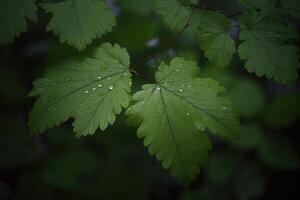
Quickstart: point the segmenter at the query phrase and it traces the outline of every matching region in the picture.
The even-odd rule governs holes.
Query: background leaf
[[[245,14],[238,19],[242,30],[240,36],[241,43],[238,50],[241,59],[246,61],[245,66],[250,73],[255,72],[257,76],[265,76],[269,79],[273,79],[278,82],[285,84],[291,83],[298,77],[296,68],[299,68],[299,59],[297,47],[285,42],[297,37],[297,35],[293,31],[279,21],[278,17],[274,16],[260,16],[253,12]]]
[[[37,18],[36,14],[37,8],[35,4],[37,0],[1,0],[0,3],[0,45],[4,44],[8,44],[14,41],[15,38],[20,36],[22,32],[28,31],[27,30],[27,20],[30,20],[36,22]]]
[[[112,31],[112,27],[116,25],[115,18],[103,0],[67,0],[62,2],[52,3],[46,3],[41,5],[45,10],[53,15],[47,27],[47,31],[52,31],[59,36],[61,42],[66,42],[80,50],[82,50],[96,38],[99,38],[107,32]]]
[[[224,15],[220,13],[216,12],[208,11],[203,11],[199,17],[199,26],[198,39],[200,44],[200,48],[205,52],[205,55],[212,64],[218,67],[224,67],[228,66],[232,58],[232,57],[236,50],[235,47],[235,42],[230,38],[229,33],[231,27],[231,23],[229,19]]]

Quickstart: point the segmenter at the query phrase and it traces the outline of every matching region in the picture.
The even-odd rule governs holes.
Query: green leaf
[[[106,32],[112,31],[112,27],[116,25],[115,18],[103,0],[69,0],[61,2],[53,3],[48,3],[42,4],[42,7],[48,12],[52,13],[53,16],[47,27],[47,31],[52,31],[59,36],[61,42],[66,42],[70,45],[74,46],[80,50],[83,50],[87,45],[91,43],[93,39],[102,37]]]
[[[29,125],[31,132],[36,134],[42,132],[47,128],[50,128],[65,121],[72,116],[75,120],[73,124],[77,136],[83,136],[94,133],[99,126],[103,130],[110,124],[114,123],[116,117],[115,115],[121,113],[122,107],[126,108],[131,100],[129,93],[131,89],[131,76],[129,72],[129,56],[126,50],[121,48],[117,45],[113,46],[107,43],[96,49],[92,58],[87,58],[82,62],[77,59],[71,59],[57,66],[52,68],[41,78],[34,81],[34,87],[29,96],[39,96],[38,100],[35,102],[34,107],[29,116]]]
[[[229,33],[231,27],[231,23],[229,19],[224,15],[220,13],[216,12],[208,11],[203,11],[199,19],[199,24],[200,24],[198,36],[199,41],[201,49],[205,52],[205,55],[211,63],[219,67],[224,67],[228,66],[231,59],[236,50],[235,46],[235,42],[230,38]]]
[[[35,4],[36,0],[1,0],[0,3],[0,44],[7,44],[13,42],[15,38],[20,36],[21,33],[26,31],[27,29],[27,23],[26,19],[36,22],[37,18],[36,14],[37,8]]]
[[[168,27],[173,30],[179,30],[183,28],[189,19],[192,13],[192,8],[186,4],[183,0],[156,0],[155,3],[154,8],[155,12],[159,15],[161,15],[165,22]]]
[[[238,117],[232,110],[231,102],[227,98],[219,95],[225,91],[218,83],[210,79],[201,79],[197,77],[199,70],[195,62],[188,61],[182,58],[176,58],[171,61],[169,66],[164,63],[161,64],[156,75],[156,84],[143,85],[143,90],[136,93],[133,98],[136,102],[133,106],[128,109],[126,113],[129,117],[128,122],[132,125],[139,126],[137,134],[139,138],[144,138],[144,145],[148,146],[150,155],[156,155],[157,160],[161,161],[164,168],[170,168],[173,175],[186,184],[190,183],[195,177],[199,170],[198,165],[207,161],[207,152],[211,147],[210,141],[204,132],[206,128],[212,132],[226,138],[236,138],[239,132]]]
[[[282,9],[284,13],[290,14],[292,16],[296,18],[300,18],[300,1],[298,0],[282,0],[284,1],[280,1],[281,5],[281,9]]]
[[[298,50],[296,46],[290,44],[292,39],[296,38],[297,34],[290,29],[280,21],[277,16],[260,16],[254,12],[244,14],[244,15],[239,18],[241,29],[240,39],[242,42],[238,50],[241,59],[246,61],[245,66],[250,73],[255,72],[258,77],[265,76],[269,79],[273,79],[278,82],[285,84],[291,83],[298,77],[296,68],[299,67],[299,61]]]

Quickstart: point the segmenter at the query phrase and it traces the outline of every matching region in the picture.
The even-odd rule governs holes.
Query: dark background
[[[300,108],[299,81],[289,86],[283,86],[248,73],[237,55],[228,68],[220,69],[208,65],[196,39],[192,26],[179,38],[175,45],[147,63],[137,70],[139,75],[134,77],[134,91],[139,90],[142,83],[150,83],[161,59],[168,61],[175,56],[183,56],[190,59],[197,60],[202,69],[202,77],[213,77],[226,87],[235,107],[240,112],[242,130],[240,142],[225,141],[211,136],[214,148],[210,154],[209,163],[201,168],[201,172],[197,179],[190,187],[186,188],[161,167],[160,163],[148,155],[147,150],[136,136],[136,129],[127,127],[125,115],[121,114],[114,126],[102,132],[98,131],[93,136],[77,139],[72,132],[71,120],[38,136],[31,136],[26,125],[34,100],[26,96],[32,87],[31,82],[42,75],[46,68],[59,61],[78,54],[77,50],[64,44],[59,44],[57,37],[52,34],[44,31],[50,16],[39,10],[39,23],[29,23],[29,30],[20,37],[12,44],[0,47],[0,195],[0,199],[26,199],[30,200],[65,199],[185,199],[221,200],[228,199],[248,200],[253,199],[300,199],[299,188],[300,172],[299,149],[300,139],[299,130]],[[104,38],[95,40],[91,46],[98,46],[105,41],[127,47],[133,65],[154,52],[176,34],[168,30],[161,19],[152,12],[153,0],[120,0],[113,3],[109,1],[118,20],[118,24],[111,33],[106,34]],[[221,2],[216,0],[215,6],[235,12],[241,9],[235,1],[226,0]],[[288,22],[299,30],[299,21],[290,18]],[[233,37],[237,39],[238,29],[231,32]]]

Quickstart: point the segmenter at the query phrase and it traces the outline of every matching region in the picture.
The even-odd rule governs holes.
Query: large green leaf
[[[53,16],[47,27],[47,31],[52,31],[59,36],[61,42],[66,42],[70,45],[74,46],[80,50],[84,49],[87,45],[91,43],[94,38],[100,38],[104,33],[112,31],[112,27],[116,25],[115,18],[103,0],[68,0],[62,2],[52,3],[48,3],[42,4],[42,7],[48,12],[52,13]]]
[[[239,19],[241,30],[240,38],[242,42],[238,50],[241,59],[246,61],[245,66],[250,73],[255,72],[259,76],[265,76],[269,79],[273,79],[278,82],[285,84],[291,83],[293,81],[298,77],[296,68],[299,67],[299,61],[298,50],[296,46],[290,44],[291,40],[297,37],[297,34],[290,29],[279,20],[277,16],[260,16],[254,12],[244,14]]]
[[[27,23],[26,19],[33,20],[31,21],[36,21],[37,19],[36,14],[37,8],[35,4],[36,0],[1,0],[0,3],[0,44],[7,44],[14,41],[14,39],[27,30]]]
[[[72,59],[52,68],[41,78],[34,81],[34,87],[30,94],[32,96],[39,96],[38,100],[35,102],[33,110],[30,112],[29,121],[30,130],[34,133],[38,133],[43,132],[46,128],[55,126],[65,121],[70,117],[75,118],[74,124],[74,130],[78,136],[93,134],[99,126],[103,131],[109,124],[113,124],[115,120],[115,115],[121,113],[121,107],[127,107],[131,98],[129,94],[131,87],[131,76],[129,72],[129,56],[126,50],[121,48],[117,45],[113,46],[107,43],[95,50],[95,52],[92,57],[84,60],[82,62],[77,59]]]
[[[211,63],[219,67],[224,67],[228,66],[231,59],[236,50],[234,41],[230,38],[229,33],[231,26],[230,20],[226,18],[226,16],[220,13],[211,11],[204,11],[200,16],[199,21],[200,19],[199,25],[200,23],[198,37],[200,44],[200,48],[205,51],[205,55]]]
[[[144,138],[144,145],[148,146],[150,155],[156,155],[157,160],[161,161],[164,168],[170,168],[172,175],[187,184],[194,179],[199,170],[198,164],[206,161],[207,157],[207,152],[211,147],[208,137],[204,132],[206,128],[212,132],[226,138],[236,138],[239,131],[238,119],[236,114],[232,110],[232,106],[228,98],[219,95],[225,91],[218,83],[210,79],[201,79],[197,77],[199,70],[195,62],[188,61],[182,58],[176,58],[171,61],[169,66],[164,63],[160,65],[159,70],[156,74],[156,84],[144,85],[142,91],[136,93],[133,98],[137,102],[126,111],[129,116],[129,124],[139,126],[138,131],[138,137]]]
[[[187,3],[182,0],[156,0],[154,9],[157,14],[162,16],[166,24],[170,29],[174,30],[178,30],[184,27],[185,25],[189,19],[192,13],[192,8],[186,4]]]

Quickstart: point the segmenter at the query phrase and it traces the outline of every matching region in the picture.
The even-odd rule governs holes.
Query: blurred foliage
[[[201,76],[215,79],[226,87],[236,109],[241,115],[242,132],[239,142],[220,141],[212,136],[214,150],[210,154],[208,163],[201,171],[196,182],[186,189],[168,174],[153,157],[149,157],[147,151],[142,145],[142,141],[136,138],[136,130],[126,126],[126,120],[123,115],[117,120],[116,125],[103,132],[99,131],[93,136],[77,140],[72,132],[71,122],[67,122],[61,127],[48,130],[43,136],[29,136],[26,124],[28,113],[33,102],[26,95],[30,89],[32,80],[41,75],[45,68],[77,52],[63,44],[59,44],[53,35],[44,32],[48,16],[40,13],[38,24],[29,24],[29,32],[24,34],[12,45],[0,47],[0,131],[0,199],[48,200],[57,199],[162,199],[205,200],[239,200],[300,198],[297,181],[300,177],[299,167],[300,163],[299,156],[300,89],[299,81],[288,87],[282,87],[272,81],[258,78],[248,73],[237,58],[234,58],[229,68],[221,69],[208,65],[194,38],[188,31],[167,51],[138,69],[139,75],[134,77],[136,85],[133,85],[134,90],[139,89],[141,83],[151,83],[156,64],[162,59],[170,59],[176,55],[181,55],[196,60],[203,65]],[[167,29],[161,20],[152,12],[152,0],[119,0],[113,2],[118,15],[118,24],[112,33],[94,42],[92,46],[98,46],[104,41],[109,41],[126,47],[132,56],[133,65],[156,50],[175,34]],[[220,1],[211,0],[208,6],[229,10],[235,12],[242,8],[233,0]],[[154,38],[159,38],[158,46],[148,46],[148,42]],[[299,30],[299,22],[290,21]]]

